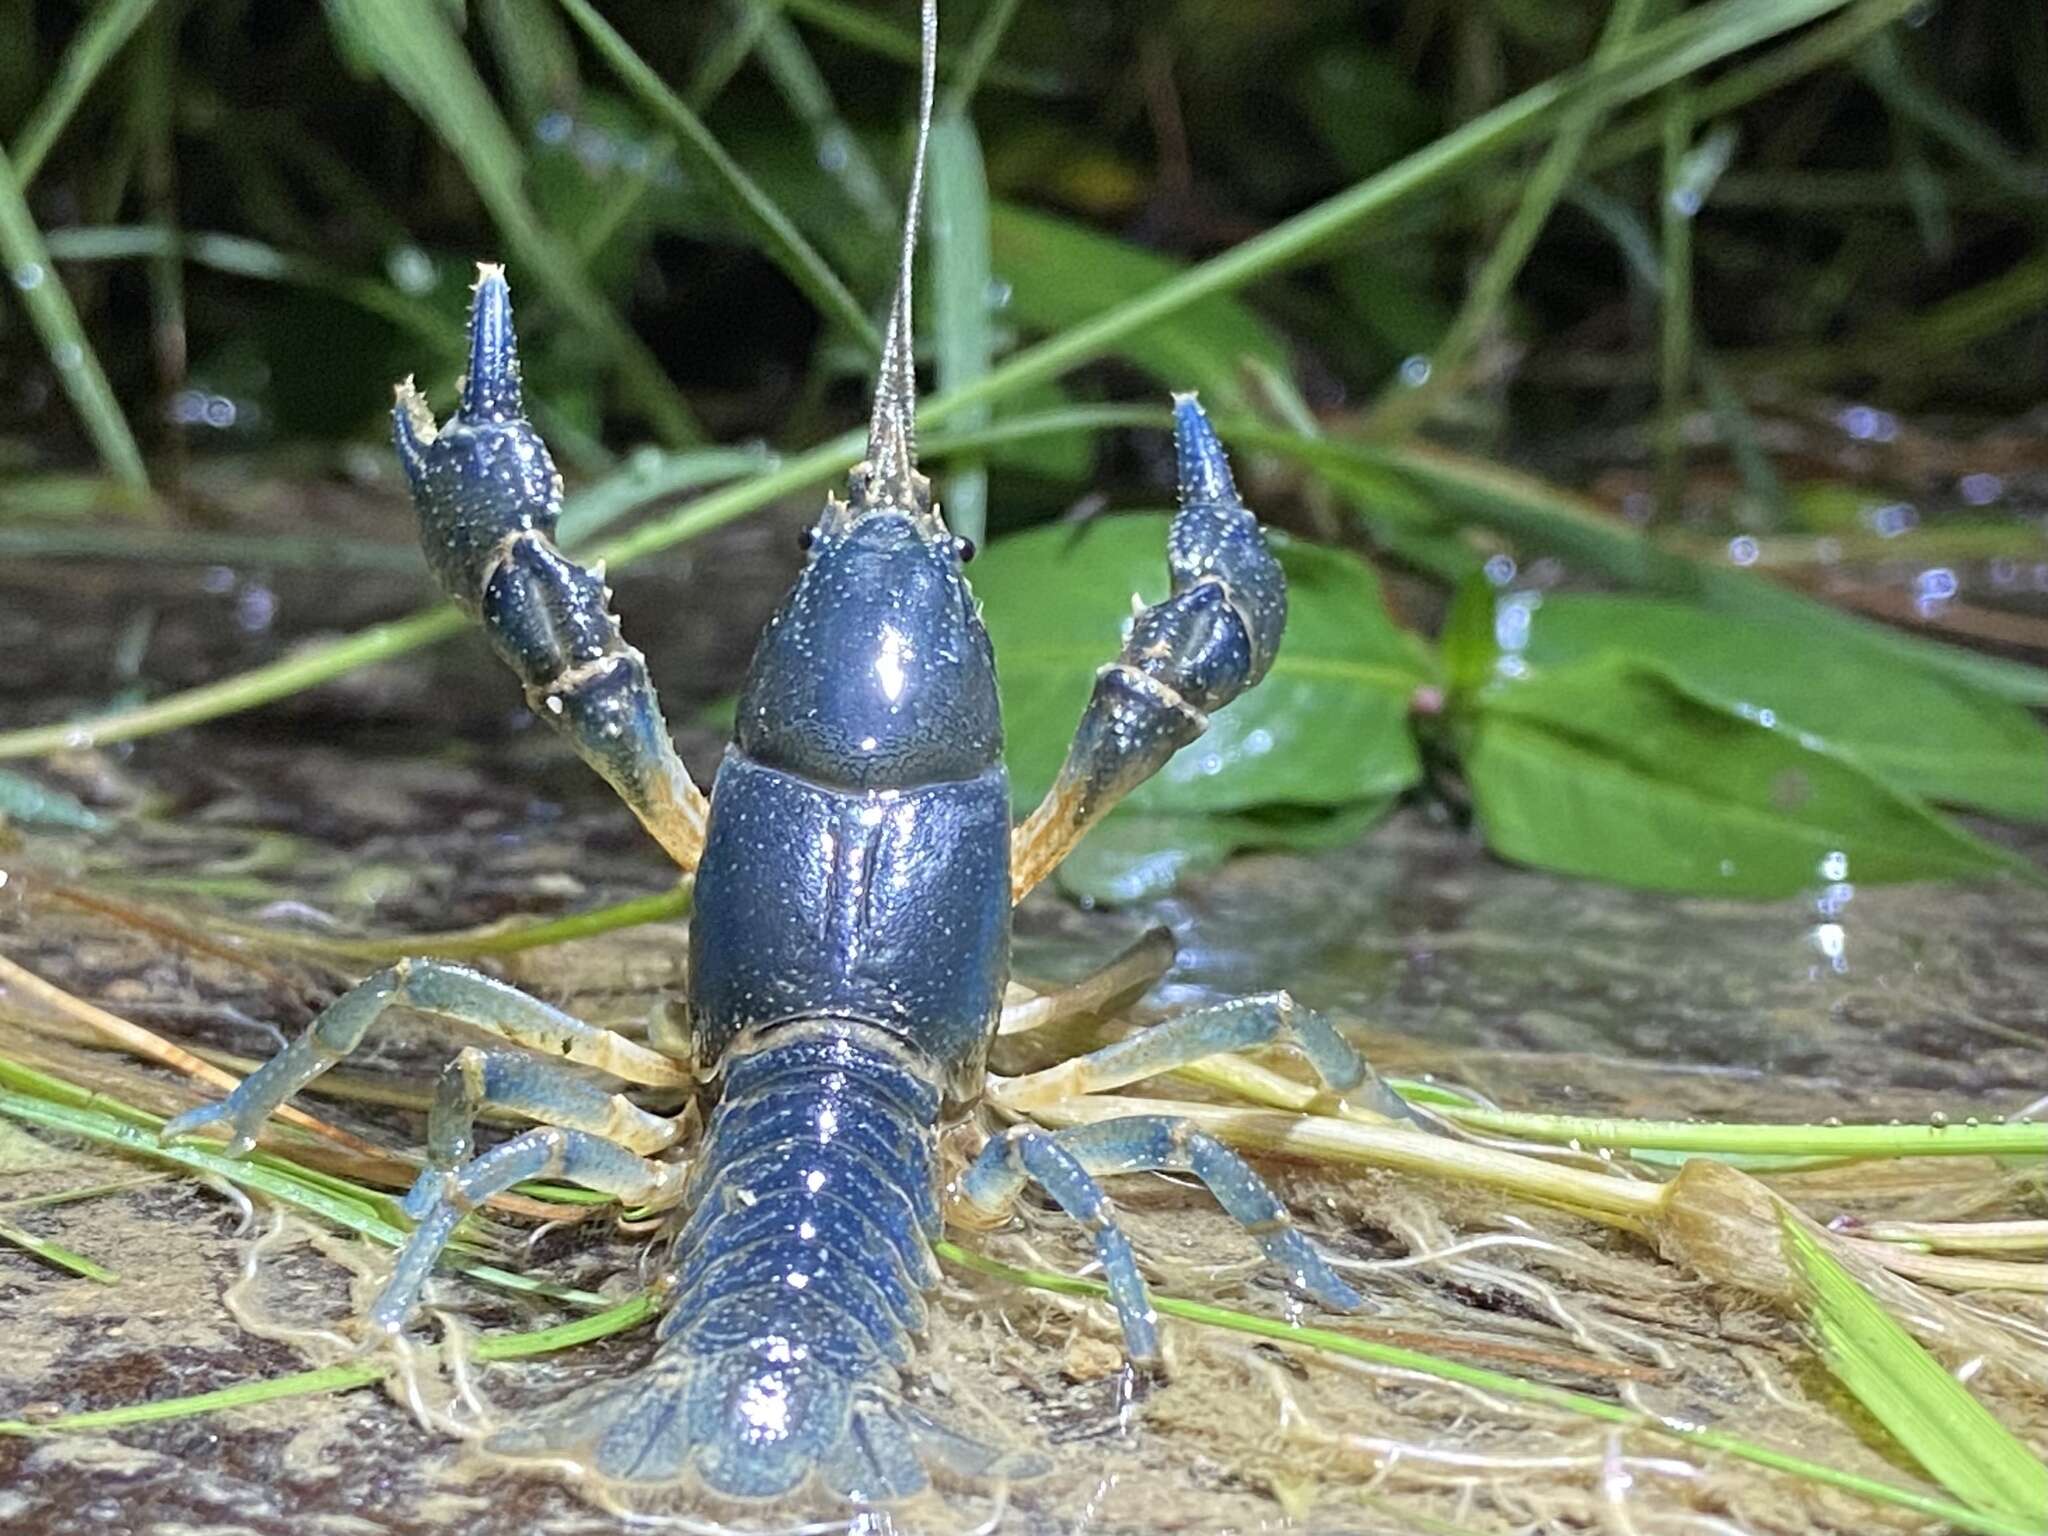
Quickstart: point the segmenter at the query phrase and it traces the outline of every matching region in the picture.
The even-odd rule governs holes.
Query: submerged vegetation
[[[1839,915],[1861,884],[1991,877],[2038,902],[2048,810],[2048,420],[2048,11],[1880,0],[1709,0],[1708,4],[1113,7],[965,0],[947,7],[924,265],[926,459],[954,528],[988,545],[970,572],[996,645],[1019,809],[1043,793],[1131,597],[1161,593],[1164,390],[1199,388],[1287,565],[1293,620],[1271,677],[1089,839],[1060,882],[1093,905],[1143,904],[1241,849],[1336,849],[1416,806],[1514,864],[1664,893],[1807,900],[1821,969],[1843,970]],[[0,1133],[0,1244],[32,1287],[78,1284],[118,1311],[146,1261],[65,1214],[121,1204],[133,1169],[247,1195],[373,1245],[401,1239],[408,1122],[304,1112],[247,1163],[150,1134],[196,1079],[219,1086],[262,1034],[229,1030],[195,1056],[154,1027],[185,1012],[301,1018],[309,1000],[403,953],[486,958],[619,1013],[643,936],[670,953],[690,895],[629,870],[609,904],[564,898],[613,884],[574,862],[483,890],[441,843],[378,870],[249,802],[217,818],[251,830],[231,851],[151,781],[150,737],[278,723],[298,751],[421,724],[388,677],[466,626],[425,595],[382,438],[394,378],[449,395],[474,260],[502,256],[518,278],[530,404],[570,475],[563,545],[636,578],[716,530],[810,506],[853,460],[891,266],[917,50],[909,7],[761,0],[691,7],[581,0],[335,0],[282,13],[233,0],[0,0],[0,364],[0,901]],[[1222,1262],[1168,1271],[1159,1309],[1189,1326],[1187,1372],[1274,1403],[1270,1435],[1220,1433],[1171,1385],[1140,1411],[1226,1459],[1217,1493],[1461,1530],[1564,1516],[1627,1527],[2048,1530],[2048,1216],[2042,1105],[1987,1097],[1887,1125],[1840,1045],[1776,1098],[1610,1091],[1500,1105],[1453,1082],[1524,1083],[1520,1023],[1453,1062],[1401,1041],[1402,1088],[1457,1132],[1443,1139],[1377,1123],[1266,1059],[1219,1058],[1116,1097],[994,1105],[1056,1125],[1162,1104],[1271,1159],[1360,1277],[1428,1276],[1402,1321],[1281,1319]],[[471,1218],[450,1268],[513,1310],[397,1373],[423,1421],[475,1427],[468,1362],[512,1361],[624,1334],[658,1309],[630,1273],[637,1217],[576,1190],[528,1186]],[[1032,1228],[943,1250],[981,1304],[940,1322],[962,1383],[1036,1408],[1099,1380],[1100,1289]],[[0,1468],[11,1448],[384,1381],[387,1364],[335,1358],[315,1369],[84,1403],[34,1401],[0,1368]],[[349,613],[249,611],[233,643],[153,665],[154,606],[118,598],[145,567],[293,577]],[[1171,1192],[1132,1200],[1166,1251],[1209,1248]],[[64,580],[112,590],[106,634],[64,633]],[[534,1260],[509,1220],[582,1223],[570,1264]],[[337,1340],[236,1303],[236,1321],[317,1357]],[[338,1094],[417,1113],[426,1092],[344,1078]],[[1122,1010],[1044,1046],[1042,1066],[1126,1028]],[[1083,1470],[1123,1399],[1068,1426]],[[2042,1038],[1993,1039],[2038,1083]],[[731,676],[662,680],[708,706]],[[374,755],[292,781],[337,789]],[[1718,1480],[1735,1463],[1770,1472],[1765,1492]]]

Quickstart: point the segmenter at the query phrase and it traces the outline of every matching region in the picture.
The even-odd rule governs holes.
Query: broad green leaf
[[[1653,662],[1692,691],[1729,709],[1820,738],[1894,783],[1930,799],[2036,820],[2048,818],[2048,733],[2026,709],[1966,687],[1898,656],[1840,643],[1840,633],[1771,614],[1737,617],[1681,602],[1621,596],[1552,595],[1533,607],[1524,659],[1538,669],[1604,655]]]
[[[1217,867],[1238,851],[1261,848],[1307,850],[1337,846],[1357,839],[1382,818],[1395,801],[1390,797],[1333,810],[1268,814],[1157,814],[1125,810],[1112,814],[1084,838],[1057,870],[1053,880],[1068,896],[1103,906],[1126,906],[1165,894],[1185,875]]]
[[[1948,1491],[1974,1508],[2031,1522],[2048,1518],[2048,1467],[1914,1339],[1789,1210],[1782,1217],[1785,1252],[1808,1286],[1807,1313],[1829,1368],[1867,1410]]]
[[[1175,262],[1070,221],[998,202],[990,212],[994,274],[1010,288],[1009,318],[1033,330],[1057,333],[1150,293],[1185,270]],[[1241,359],[1254,358],[1283,368],[1289,356],[1284,341],[1239,300],[1219,295],[1200,299],[1179,310],[1169,322],[1140,328],[1117,342],[1116,352],[1172,390],[1199,389],[1213,408],[1241,409],[1250,405],[1241,376]]]
[[[1463,764],[1487,843],[1500,855],[1519,862],[1638,887],[1749,897],[1783,896],[1839,880],[1871,883],[2016,870],[2040,875],[2023,861],[1980,840],[1812,736],[1761,724],[1698,694],[1645,662],[1598,657],[1516,681],[1504,680],[1475,699],[1464,737]]]
[[[1372,568],[1348,553],[1271,536],[1288,575],[1291,614],[1285,641],[1266,680],[1214,716],[1208,731],[1130,798],[1131,805],[1153,812],[1221,812],[1275,804],[1335,806],[1393,796],[1417,781],[1421,770],[1406,718],[1413,689],[1433,681],[1425,651],[1388,619]],[[1166,515],[1138,513],[1075,527],[1048,526],[997,543],[970,571],[996,650],[1013,786],[1020,807],[1028,808],[1051,786],[1101,667],[1116,657],[1134,593],[1148,605],[1167,596]]]

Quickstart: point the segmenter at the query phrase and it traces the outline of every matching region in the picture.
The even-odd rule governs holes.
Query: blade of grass
[[[419,933],[355,939],[332,939],[253,925],[222,923],[221,928],[256,943],[373,965],[413,956],[472,958],[517,953],[636,926],[683,917],[690,911],[692,887],[687,881],[672,890],[622,901],[594,910],[541,921],[528,920],[439,933]]]
[[[735,0],[735,4],[758,13],[749,23],[758,27],[754,54],[794,114],[811,135],[818,163],[832,176],[867,223],[877,234],[894,234],[898,213],[887,185],[865,148],[841,115],[826,82],[798,33],[770,0]]]
[[[1977,1156],[2028,1158],[2048,1157],[2048,1123],[2027,1122],[1884,1125],[1710,1124],[1677,1121],[1627,1120],[1507,1112],[1447,1106],[1439,1112],[1469,1130],[1517,1140],[1580,1145],[1626,1152],[1641,1148],[1671,1152],[1728,1153],[1833,1158],[1871,1158]]]
[[[965,116],[984,76],[995,82],[1015,74],[994,63],[996,52],[1018,8],[1019,0],[993,0],[981,18],[957,66],[950,67],[943,108],[947,114]],[[831,0],[806,0],[811,5],[829,4]]]
[[[1513,215],[1494,244],[1449,328],[1431,353],[1429,373],[1420,385],[1391,384],[1375,402],[1368,424],[1375,434],[1397,436],[1424,418],[1443,390],[1457,382],[1472,348],[1495,322],[1514,284],[1603,119],[1602,103],[1586,102],[1568,112],[1528,181]],[[1639,25],[1646,0],[1614,0],[1593,55],[1595,63],[1611,61]]]
[[[384,1362],[370,1360],[349,1362],[192,1395],[62,1416],[48,1421],[0,1420],[0,1435],[39,1436],[115,1428],[170,1420],[289,1398],[350,1390],[379,1381],[391,1368]],[[471,1359],[488,1362],[524,1358],[592,1342],[636,1327],[655,1315],[660,1303],[652,1293],[642,1293],[589,1316],[528,1332],[485,1336],[474,1341],[467,1352]]]
[[[1858,73],[1883,99],[1887,110],[1911,121],[2008,196],[2037,205],[2048,192],[2048,173],[2020,162],[1995,131],[1948,98],[1931,91],[1913,75],[1894,35],[1886,34],[1872,39],[1860,52],[1857,62]]]
[[[130,492],[145,498],[150,488],[140,452],[66,290],[58,278],[23,193],[22,184],[8,154],[0,150],[0,262],[25,308],[60,384],[71,401],[109,474]]]
[[[1658,507],[1665,521],[1677,521],[1683,498],[1686,469],[1684,428],[1692,372],[1693,276],[1692,233],[1696,205],[1682,188],[1695,120],[1692,94],[1680,85],[1668,93],[1663,107],[1662,164],[1659,230],[1660,389],[1657,440]]]
[[[118,1283],[118,1276],[93,1261],[58,1244],[0,1220],[0,1242],[11,1243],[46,1262],[86,1279],[110,1286]]]
[[[2038,1527],[1999,1513],[1974,1510],[1917,1490],[1900,1487],[1801,1458],[1726,1432],[1652,1416],[1634,1408],[1481,1367],[1346,1334],[1154,1293],[1150,1296],[1157,1312],[1191,1322],[1466,1385],[1515,1401],[1538,1403],[1657,1437],[1724,1454],[1876,1501],[1946,1520],[1961,1529],[1991,1536],[2040,1536]],[[1010,1266],[943,1240],[934,1249],[946,1262],[1008,1283],[1064,1295],[1106,1299],[1108,1288],[1099,1282]]]
[[[156,1139],[156,1119],[124,1105],[112,1106],[105,1095],[88,1095],[94,1108],[66,1104],[8,1088],[0,1088],[0,1113],[20,1123],[83,1138],[143,1159],[205,1173],[267,1196],[388,1246],[399,1246],[407,1231],[388,1218],[398,1210],[395,1201],[260,1151],[242,1159],[232,1159],[188,1140],[166,1145]],[[465,1256],[451,1260],[452,1265],[481,1282],[516,1293],[547,1296],[582,1308],[602,1308],[608,1301],[594,1292],[555,1286]],[[22,1080],[22,1069],[0,1059],[0,1080]],[[111,1110],[118,1107],[129,1118],[117,1118]]]
[[[1937,1482],[1978,1511],[2038,1522],[2048,1515],[2048,1465],[2044,1465],[1955,1378],[1906,1332],[1789,1208],[1782,1210],[1783,1244],[1808,1287],[1807,1312],[1830,1370]]]
[[[763,252],[826,315],[873,352],[880,353],[881,337],[859,302],[775,202],[736,163],[684,101],[675,94],[587,0],[557,0],[644,108],[673,133],[683,159],[725,200],[743,226],[757,234]]]
[[[25,190],[33,182],[48,154],[98,77],[149,15],[157,0],[104,0],[70,39],[50,84],[22,126],[10,151],[20,186]]]
[[[1024,70],[991,61],[994,45],[1018,0],[993,0],[965,49],[939,48],[941,69],[956,78],[977,81],[985,75],[991,85],[1024,94],[1053,98],[1064,93],[1066,85],[1051,72]],[[915,67],[920,61],[920,43],[914,33],[881,20],[869,12],[837,0],[782,0],[782,10],[855,47]]]
[[[615,358],[621,382],[663,439],[674,445],[695,442],[703,437],[688,407],[653,356],[587,278],[569,246],[546,228],[524,191],[524,155],[441,9],[403,0],[325,0],[330,22],[359,57],[372,61],[384,80],[426,120],[460,163],[515,254],[572,320]]]
[[[990,222],[988,188],[978,139],[971,121],[962,112],[948,110],[932,124],[929,147],[931,205],[928,226],[932,268],[931,307],[939,387],[948,391],[962,388],[986,376],[992,359]],[[942,503],[952,532],[981,545],[986,539],[988,476],[984,462],[971,457],[953,467]],[[969,431],[987,424],[990,408],[984,404],[960,415],[959,425]]]

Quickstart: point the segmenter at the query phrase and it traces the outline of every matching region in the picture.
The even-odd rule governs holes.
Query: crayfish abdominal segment
[[[986,1477],[1027,1467],[915,1411],[896,1391],[938,1275],[930,1243],[940,1234],[938,1127],[980,1096],[1009,978],[1012,903],[1054,867],[1084,831],[1271,666],[1286,616],[1284,580],[1194,398],[1175,401],[1181,508],[1168,535],[1172,595],[1135,616],[1121,655],[1103,669],[1054,791],[1013,834],[993,653],[961,566],[970,551],[949,533],[915,460],[909,293],[921,151],[865,459],[816,522],[804,571],[762,636],[742,693],[735,734],[707,800],[676,758],[643,657],[622,639],[603,581],[554,546],[561,482],[523,407],[509,290],[499,268],[481,269],[471,320],[471,364],[454,417],[438,428],[410,382],[399,388],[394,430],[434,572],[524,683],[529,701],[616,789],[679,865],[697,870],[685,1020],[646,1048],[594,1028],[481,973],[434,960],[404,961],[347,992],[225,1101],[177,1117],[166,1137],[226,1121],[241,1153],[273,1110],[352,1050],[390,1007],[424,1011],[484,1030],[497,1044],[463,1051],[443,1074],[428,1123],[428,1163],[404,1204],[416,1227],[368,1315],[373,1335],[399,1336],[465,1210],[537,1176],[568,1179],[647,1208],[679,1207],[664,1317],[645,1368],[489,1442],[501,1453],[579,1467],[603,1488],[657,1485],[751,1501],[782,1497],[814,1479],[855,1501],[897,1500],[925,1488],[933,1468]],[[1246,1162],[1182,1119],[1149,1114],[1048,1132],[1022,1122],[988,1142],[957,1187],[978,1220],[996,1222],[1030,1183],[1090,1232],[1132,1359],[1156,1360],[1159,1340],[1144,1281],[1097,1176],[1165,1168],[1195,1175],[1297,1285],[1334,1309],[1358,1305]],[[1329,1088],[1405,1112],[1328,1022],[1278,992],[1189,1014],[1047,1071],[1001,1082],[991,1096],[1013,1116],[1229,1051],[1279,1042],[1297,1047]],[[638,1108],[617,1087],[697,1087],[709,1124],[689,1164],[677,1152],[686,1122]],[[489,1108],[539,1124],[480,1151],[474,1124]],[[936,17],[926,0],[922,120],[930,112]]]

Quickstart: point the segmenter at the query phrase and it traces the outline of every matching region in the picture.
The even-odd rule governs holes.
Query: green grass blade
[[[984,77],[993,86],[1028,95],[1056,98],[1067,91],[1064,82],[1052,72],[1021,69],[992,61],[993,50],[1018,0],[992,0],[964,50],[941,45],[938,56],[942,73],[952,77],[955,92],[962,81],[975,85]],[[869,11],[838,0],[783,0],[782,10],[862,50],[915,67],[921,58],[921,44],[914,32],[879,19]]]
[[[425,119],[461,164],[516,256],[577,326],[615,358],[621,381],[664,441],[687,444],[703,437],[691,412],[654,357],[587,278],[568,245],[545,227],[524,190],[524,155],[441,9],[407,0],[325,0],[330,22],[356,55],[371,62],[387,83]]]
[[[2048,1123],[2029,1122],[1892,1125],[1816,1125],[1639,1120],[1508,1112],[1455,1105],[1443,1113],[1467,1129],[1501,1137],[1561,1145],[1574,1143],[1626,1153],[1641,1149],[1710,1154],[1778,1155],[1829,1158],[1872,1158],[1974,1156],[2048,1159]]]
[[[893,235],[899,216],[893,195],[865,147],[841,115],[825,79],[796,30],[791,26],[774,0],[740,0],[752,15],[746,24],[758,27],[754,54],[786,102],[811,135],[819,165],[826,168],[854,208],[877,235]]]
[[[943,110],[949,115],[966,115],[982,78],[997,79],[995,55],[1019,5],[1019,0],[993,0],[981,18],[957,67],[950,69]]]
[[[12,149],[15,172],[23,189],[31,185],[50,151],[95,81],[151,12],[157,0],[104,0],[71,39],[49,86],[21,128]]]
[[[929,151],[931,204],[928,225],[932,273],[930,305],[937,357],[937,379],[942,391],[961,389],[985,377],[992,361],[990,218],[989,194],[979,142],[973,124],[964,114],[948,111],[932,124]],[[949,528],[979,545],[986,541],[988,478],[985,466],[976,459],[954,465],[941,498]],[[987,423],[990,408],[984,404],[959,416],[959,426],[971,430]]]
[[[295,1397],[348,1390],[380,1380],[389,1367],[375,1360],[344,1363],[272,1379],[244,1383],[206,1393],[74,1414],[38,1423],[0,1419],[0,1435],[55,1435],[157,1422]],[[568,1348],[634,1328],[655,1314],[658,1304],[654,1296],[644,1293],[592,1315],[535,1331],[479,1338],[470,1346],[469,1357],[482,1361],[510,1360]]]
[[[1413,198],[1440,191],[1491,158],[1558,125],[1567,113],[1590,100],[1610,107],[1653,93],[1696,70],[1843,7],[1847,0],[1718,0],[1638,36],[1609,63],[1592,63],[1537,85],[1370,177],[1134,298],[1007,359],[976,385],[932,400],[924,413],[927,421],[1047,380],[1104,354],[1125,337],[1213,294],[1227,293],[1297,265]]]
[[[407,1232],[387,1217],[397,1211],[396,1201],[263,1152],[235,1160],[192,1140],[165,1145],[156,1140],[157,1119],[125,1106],[110,1106],[104,1095],[86,1095],[92,1107],[10,1089],[0,1089],[0,1113],[21,1123],[75,1135],[151,1161],[205,1173],[261,1193],[342,1228],[392,1247],[402,1243]],[[555,1286],[470,1258],[456,1258],[453,1266],[483,1283],[512,1292],[541,1295],[586,1308],[603,1308],[607,1300],[593,1292]],[[0,1061],[0,1079],[28,1085],[41,1076]]]
[[[113,1285],[118,1283],[118,1276],[86,1257],[6,1222],[0,1220],[0,1242],[11,1243],[51,1264],[82,1277],[102,1284]]]
[[[1693,322],[1693,217],[1697,206],[1689,203],[1680,183],[1690,151],[1695,118],[1692,94],[1681,84],[1668,93],[1663,106],[1662,164],[1659,231],[1660,272],[1659,399],[1657,438],[1658,510],[1667,521],[1676,519],[1682,503],[1686,469],[1684,428],[1692,374]]]
[[[2048,1517],[2048,1468],[1884,1310],[1882,1306],[1788,1208],[1781,1218],[1785,1248],[1809,1289],[1808,1312],[1828,1366],[1857,1399],[1942,1486],[1977,1510],[2038,1524]]]
[[[0,150],[0,264],[26,310],[63,389],[69,397],[108,472],[128,490],[146,496],[149,482],[139,449],[68,295],[57,275],[24,196],[21,181],[9,156]]]
[[[742,225],[757,235],[763,251],[822,312],[878,354],[881,338],[865,311],[829,265],[778,206],[727,153],[689,106],[661,80],[588,0],[559,0],[560,4],[645,109],[672,132],[683,158],[723,197]]]
[[[1423,418],[1432,402],[1456,382],[1474,346],[1497,319],[1517,278],[1569,182],[1576,174],[1590,140],[1603,121],[1600,104],[1589,102],[1570,111],[1531,175],[1513,216],[1500,234],[1449,328],[1431,354],[1429,375],[1419,387],[1396,382],[1381,395],[1371,420],[1374,431],[1395,434]],[[1634,33],[1642,17],[1645,0],[1615,0],[1593,54],[1596,63],[1610,62]]]

